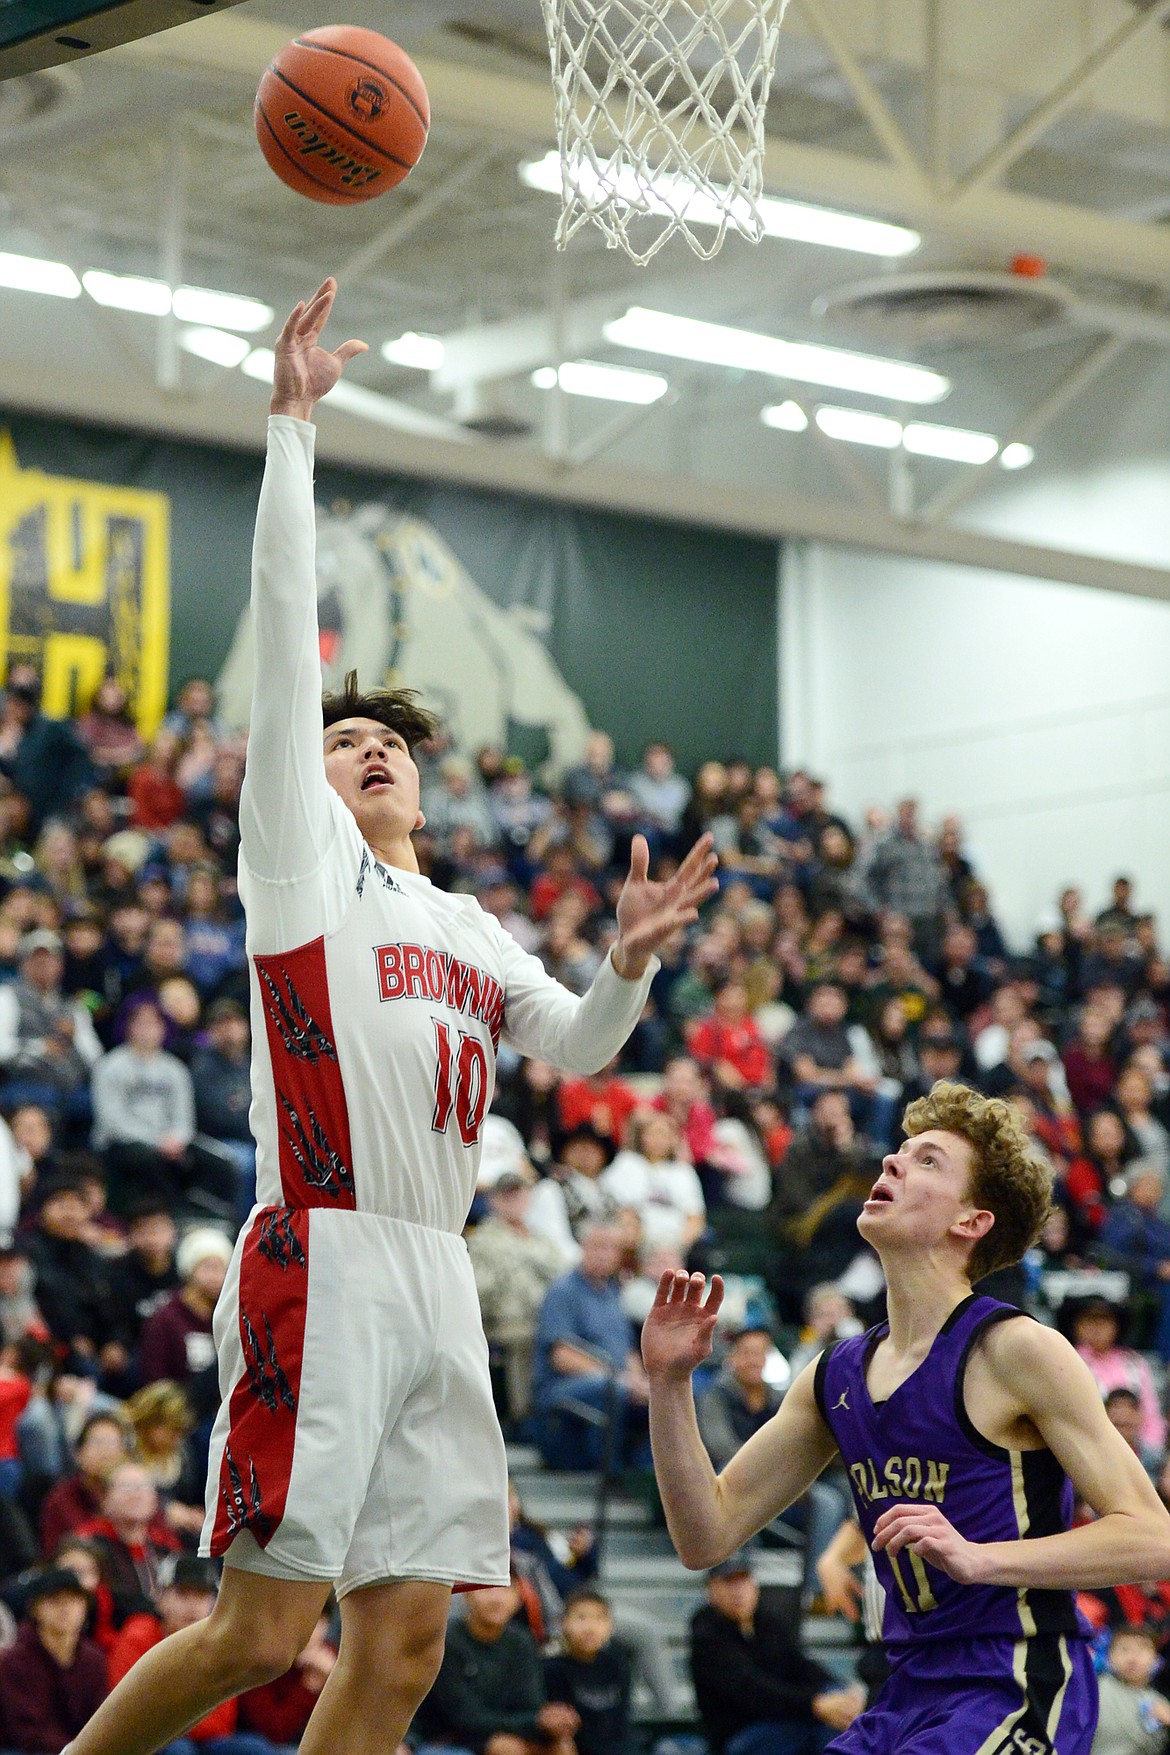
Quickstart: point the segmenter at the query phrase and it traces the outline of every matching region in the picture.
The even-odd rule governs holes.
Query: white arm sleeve
[[[265,953],[302,943],[337,924],[352,887],[330,855],[341,836],[352,842],[354,870],[360,860],[360,834],[326,778],[322,746],[321,675],[315,566],[316,532],[313,478],[315,427],[290,417],[273,415],[269,422],[267,463],[259,504],[253,555],[252,598],[255,650],[255,675],[246,768],[240,803],[241,849],[245,894],[255,949]]]
[[[654,957],[639,982],[620,979],[608,954],[587,992],[578,998],[550,976],[536,957],[525,951],[488,915],[499,936],[504,955],[505,979],[504,1041],[526,1056],[545,1059],[561,1070],[577,1074],[591,1074],[601,1069],[622,1048],[642,1013],[653,976],[661,965]]]

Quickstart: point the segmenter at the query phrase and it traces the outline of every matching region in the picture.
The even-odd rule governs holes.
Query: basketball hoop
[[[601,227],[610,248],[621,248],[636,264],[644,265],[678,232],[704,260],[717,254],[730,227],[756,243],[763,233],[757,203],[763,191],[764,117],[787,0],[542,0],[552,65],[562,184],[562,211],[556,236],[558,250],[589,220]]]

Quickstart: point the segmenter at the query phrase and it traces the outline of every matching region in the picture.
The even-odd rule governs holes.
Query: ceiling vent
[[[1053,341],[1064,326],[1073,297],[1061,285],[1045,278],[1033,279],[1006,273],[962,270],[941,272],[899,273],[851,284],[822,295],[814,303],[813,312],[874,342],[935,352],[967,348],[1017,347],[1033,340]]]

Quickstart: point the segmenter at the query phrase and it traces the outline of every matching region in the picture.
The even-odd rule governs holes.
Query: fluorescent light
[[[161,317],[171,311],[172,297],[170,287],[164,281],[131,275],[118,275],[91,269],[82,274],[82,284],[87,294],[100,306]]]
[[[760,418],[764,425],[770,428],[791,433],[804,433],[809,427],[809,418],[800,404],[792,400],[788,400],[780,404],[767,406],[761,410]]]
[[[919,365],[815,344],[795,343],[741,329],[633,306],[619,319],[604,325],[605,339],[613,344],[734,369],[751,371],[904,402],[927,404],[942,400],[952,388],[947,377]]]
[[[1010,471],[1017,471],[1028,467],[1035,459],[1034,448],[1024,443],[1013,442],[1004,447],[1000,460],[1001,467]]]
[[[660,399],[669,389],[668,380],[660,375],[646,371],[586,360],[562,363],[559,369],[551,367],[540,368],[532,374],[531,381],[539,389],[551,388],[559,382],[561,388],[569,394],[631,404],[648,405]]]
[[[198,327],[185,330],[179,335],[180,344],[185,351],[217,365],[229,368],[240,366],[251,351],[250,344],[243,338],[218,329]]]
[[[901,445],[903,433],[901,423],[889,417],[871,412],[832,406],[819,407],[815,416],[817,426],[828,438],[890,450],[896,449]]]
[[[902,441],[905,449],[912,454],[975,465],[982,465],[992,460],[999,450],[999,441],[991,434],[924,423],[914,422],[906,425]]]
[[[260,348],[252,351],[242,362],[241,369],[246,376],[269,385],[273,383],[275,364],[275,353],[272,349]]]
[[[438,370],[443,364],[445,351],[443,342],[439,337],[409,330],[397,338],[384,343],[381,350],[383,358],[391,364],[428,371]]]
[[[922,235],[906,227],[786,199],[764,196],[755,203],[765,235],[884,257],[903,257],[919,249]],[[584,205],[596,208],[610,192],[640,211],[659,216],[685,212],[688,223],[719,225],[722,216],[720,203],[682,177],[663,175],[646,183],[628,166],[602,176],[592,163],[581,162],[569,168],[569,176]],[[557,151],[549,151],[541,160],[521,163],[518,174],[526,186],[560,196],[563,185],[562,161]],[[731,205],[739,218],[748,218],[748,205],[741,195]]]
[[[0,252],[0,285],[7,288],[63,298],[75,299],[81,296],[82,286],[71,268],[65,264],[17,254]]]
[[[173,297],[173,313],[181,321],[203,326],[209,326],[251,334],[266,328],[273,321],[274,313],[272,307],[253,299],[202,288],[184,286],[176,290]]]

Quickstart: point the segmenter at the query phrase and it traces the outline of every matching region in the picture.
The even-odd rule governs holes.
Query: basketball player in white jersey
[[[636,840],[613,950],[583,999],[558,986],[471,898],[438,893],[419,872],[410,836],[422,823],[413,747],[433,726],[409,694],[348,692],[325,702],[324,755],[315,579],[312,410],[365,344],[318,345],[337,290],[332,280],[292,313],[277,345],[268,462],[258,515],[253,584],[257,670],[241,825],[240,888],[247,910],[254,1035],[252,1127],[258,1143],[258,1206],[241,1235],[215,1319],[223,1402],[212,1441],[203,1552],[224,1556],[224,1579],[213,1616],[161,1643],[135,1667],[71,1746],[72,1755],[152,1755],[224,1699],[286,1672],[309,1639],[331,1587],[341,1598],[341,1652],[300,1746],[303,1755],[384,1755],[396,1747],[439,1668],[451,1589],[509,1581],[504,1447],[491,1403],[486,1350],[462,1229],[476,1183],[480,1129],[491,1095],[499,1039],[579,1073],[595,1071],[618,1051],[641,1013],[655,964],[652,952],[714,892],[714,854],[702,841],[666,885],[649,881],[646,842]]]

